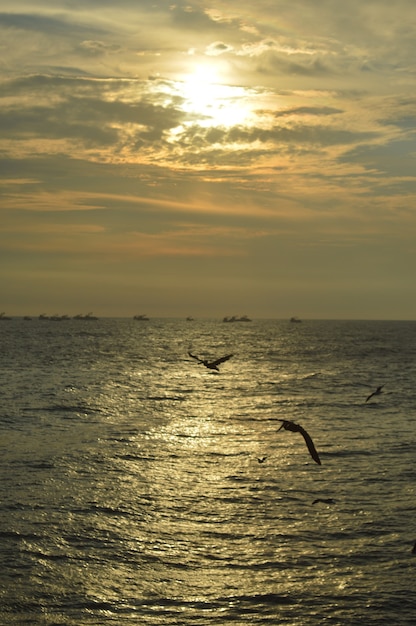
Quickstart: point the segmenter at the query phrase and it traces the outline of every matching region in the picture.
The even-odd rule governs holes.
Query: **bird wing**
[[[366,402],[372,397],[381,393],[383,392],[381,391],[384,386],[385,385],[382,385],[377,387],[376,391],[373,392],[366,398]]]
[[[302,435],[304,439],[308,449],[313,459],[317,464],[321,465],[320,457],[319,456],[317,452],[313,442],[310,436],[307,432],[303,427],[299,426],[299,430],[298,430]]]
[[[200,361],[200,358],[198,356],[194,355],[188,351],[188,355],[192,358],[196,360]]]
[[[211,363],[213,365],[217,365],[226,361],[230,359],[233,355],[234,354],[230,354],[219,358]]]

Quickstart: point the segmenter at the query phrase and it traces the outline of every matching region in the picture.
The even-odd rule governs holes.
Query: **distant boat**
[[[56,313],[49,317],[51,318],[48,318],[52,321],[62,321],[62,316],[61,316]]]
[[[25,315],[23,318],[23,319],[28,321],[32,320],[32,317],[31,316]]]
[[[82,314],[78,314],[73,317],[74,320],[98,320],[98,317],[94,316],[91,312],[88,313],[84,315]]]
[[[98,317],[95,316],[90,312],[88,313],[84,316],[84,319],[89,320],[98,320]]]
[[[0,320],[11,320],[12,318],[5,315],[5,312],[1,312],[0,315]]]
[[[133,319],[139,321],[149,321],[149,319],[146,315],[142,314],[138,314],[134,316]]]
[[[252,320],[246,315],[240,316],[236,316],[234,315],[230,317],[228,316],[227,316],[223,318],[223,322],[231,323],[236,322],[251,322]]]
[[[194,318],[192,316],[188,316],[187,318],[186,316],[186,321],[194,321]]]
[[[70,317],[66,314],[63,315],[55,314],[54,315],[48,318],[49,319],[52,321],[59,321],[70,320]]]
[[[67,314],[59,315],[61,314],[56,313],[50,316],[47,315],[43,313],[38,316],[39,321],[40,320],[45,320],[58,322],[61,321],[66,321],[71,319],[71,317]],[[83,319],[86,317],[80,314],[76,316],[75,315],[74,319]],[[22,319],[28,320],[33,319],[29,316],[24,316],[24,318]],[[92,319],[96,319],[98,318],[94,318]]]
[[[293,323],[300,323],[303,321],[301,320],[297,317],[294,316],[290,318],[290,322]]]

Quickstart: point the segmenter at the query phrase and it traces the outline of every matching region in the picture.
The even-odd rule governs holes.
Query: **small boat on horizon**
[[[98,320],[98,317],[94,316],[91,311],[88,313],[84,315],[82,314],[78,314],[73,317],[74,320]]]
[[[149,321],[149,317],[147,315],[143,314],[138,314],[134,315],[133,319],[137,321]]]
[[[303,321],[298,318],[299,317],[294,316],[290,318],[290,322],[293,323],[300,323]]]
[[[223,318],[223,322],[231,323],[236,322],[250,322],[252,321],[247,315],[239,316],[234,315],[230,317],[228,316],[227,316]]]

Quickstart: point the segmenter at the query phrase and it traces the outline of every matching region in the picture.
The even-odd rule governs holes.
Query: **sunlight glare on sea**
[[[257,320],[231,324],[216,320],[157,319],[145,322],[124,319],[25,321],[16,318],[0,324],[2,346],[0,526],[0,624],[68,625],[139,624],[153,625],[282,624],[297,626],[380,624],[411,625],[415,614],[414,582],[416,527],[414,511],[416,434],[415,427],[416,322],[386,322]],[[279,430],[283,418],[301,425],[312,438],[323,464],[313,461],[301,433]],[[213,372],[187,355],[189,351],[207,359],[233,354]],[[382,394],[365,400],[381,384]]]

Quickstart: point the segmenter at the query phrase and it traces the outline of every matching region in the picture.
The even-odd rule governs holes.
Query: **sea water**
[[[411,625],[416,621],[416,555],[411,552],[416,539],[415,481],[416,441],[416,322],[257,320],[224,324],[221,320],[160,319],[145,321],[114,319],[54,321],[13,319],[1,321],[0,396],[0,625],[37,625],[245,625],[282,624],[299,626],[375,624]],[[279,420],[292,420],[311,435],[321,460],[320,466],[311,458],[301,434],[281,429]],[[217,371],[206,369],[187,353],[210,359],[233,354]],[[381,384],[382,393],[365,400]]]

